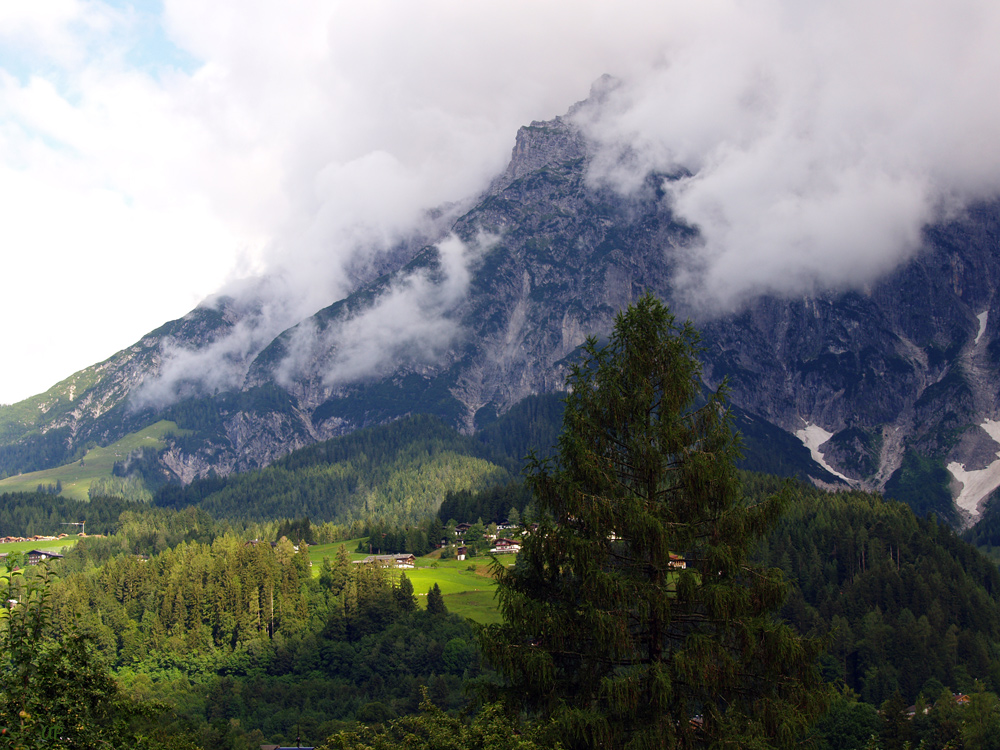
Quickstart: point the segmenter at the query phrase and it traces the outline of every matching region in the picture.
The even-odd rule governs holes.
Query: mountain
[[[681,255],[698,241],[698,231],[673,215],[663,187],[686,174],[653,174],[628,197],[589,178],[592,150],[573,118],[584,107],[600,106],[600,91],[564,116],[520,128],[507,169],[459,216],[400,246],[356,285],[356,291],[273,335],[256,324],[254,305],[222,297],[155,331],[108,360],[76,374],[39,396],[0,410],[0,470],[8,474],[71,461],[89,444],[105,444],[154,421],[167,418],[183,429],[158,459],[180,481],[264,466],[294,449],[412,414],[433,414],[465,433],[480,431],[529,396],[559,391],[575,352],[588,336],[608,333],[616,312],[649,290],[670,302],[680,316],[695,315],[704,340],[704,380],[710,389],[727,380],[752,465],[810,477],[822,484],[880,490],[958,523],[970,521],[1000,482],[1000,302],[999,203],[980,204],[923,231],[922,246],[909,262],[864,288],[789,298],[761,296],[733,313],[710,317],[686,307],[672,283]]]

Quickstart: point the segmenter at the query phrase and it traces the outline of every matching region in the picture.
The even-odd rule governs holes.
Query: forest
[[[564,431],[551,433],[551,401],[535,400],[520,415],[523,427],[467,439],[429,418],[415,417],[298,451],[264,471],[148,490],[141,471],[101,484],[86,503],[45,492],[1,495],[2,534],[50,533],[57,524],[86,521],[88,533],[60,560],[33,567],[8,554],[0,584],[9,606],[0,608],[0,747],[256,748],[265,743],[312,744],[326,748],[666,747],[1000,748],[1000,572],[994,562],[937,517],[865,492],[829,493],[802,482],[737,469],[738,443],[721,394],[706,399],[697,389],[693,334],[648,301],[621,319],[606,347],[591,341],[573,375],[573,393],[557,411]],[[415,591],[417,572],[354,563],[353,552],[413,552],[422,571],[444,562],[459,523],[470,523],[468,553],[489,562],[484,534],[508,521],[524,542],[518,557],[490,562],[500,619],[481,624],[450,613],[438,585]],[[528,452],[530,435],[547,443],[520,474],[506,449]],[[310,545],[343,542],[322,560],[310,561]]]

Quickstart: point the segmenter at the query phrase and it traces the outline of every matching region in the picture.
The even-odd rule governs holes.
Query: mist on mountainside
[[[671,7],[650,17],[656,32],[645,35],[633,60],[610,66],[587,102],[568,118],[588,142],[588,180],[631,198],[644,191],[651,175],[672,175],[661,183],[663,200],[677,217],[698,230],[698,241],[664,250],[672,259],[675,297],[702,319],[736,311],[763,293],[790,298],[866,287],[914,256],[926,224],[961,216],[965,206],[1000,189],[1000,151],[991,147],[989,136],[1000,124],[1000,110],[983,91],[1000,65],[989,31],[1000,26],[1000,14],[971,1],[946,10],[929,3],[872,9],[861,4],[800,6],[774,1],[746,6],[710,2],[698,13]],[[439,201],[446,196],[417,188],[433,176],[412,170],[420,140],[403,148],[402,134],[394,131],[390,150],[376,150],[349,162],[330,162],[312,174],[324,193],[290,191],[299,217],[278,234],[264,258],[263,283],[222,290],[226,296],[251,295],[253,307],[228,336],[195,354],[166,345],[159,382],[147,384],[140,399],[162,405],[186,391],[176,384],[199,382],[207,392],[239,386],[246,360],[271,338],[354,289],[349,271],[385,255],[399,239],[418,230],[427,242],[442,241],[457,216],[500,169],[496,161],[466,166],[464,182],[450,174],[448,184],[473,191],[446,197],[458,203],[429,223],[427,198]],[[411,291],[387,291],[379,304],[408,324],[372,333],[392,338],[385,352],[409,350],[433,356],[426,343],[454,325],[443,308],[428,303]],[[347,370],[342,358],[329,361],[329,381],[377,374],[379,358],[355,357]],[[437,124],[461,145],[476,137],[474,120],[454,119]],[[310,350],[309,335],[321,335],[306,324],[296,330],[295,358]],[[366,325],[341,326],[344,353],[357,346],[350,337]],[[606,32],[613,47],[627,29],[612,25]],[[445,168],[440,149],[424,167]],[[335,334],[323,330],[325,349]],[[398,123],[414,122],[409,112]]]

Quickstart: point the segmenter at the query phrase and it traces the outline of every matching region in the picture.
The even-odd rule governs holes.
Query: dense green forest
[[[120,514],[130,507],[130,503],[120,498],[96,498],[88,504],[54,495],[31,493],[0,493],[0,507],[3,511],[0,521],[0,536],[17,536],[56,535],[76,530],[62,524],[82,522],[86,524],[86,531],[95,534],[108,534],[115,530]]]
[[[507,420],[486,418],[477,437],[462,436],[431,417],[414,417],[297,451],[263,471],[158,487],[143,476],[154,460],[137,454],[81,503],[43,492],[0,496],[0,534],[55,533],[59,524],[85,521],[91,534],[51,565],[19,569],[16,555],[6,557],[0,613],[0,746],[50,747],[249,748],[301,738],[332,748],[624,747],[624,738],[656,734],[669,746],[704,746],[712,736],[746,747],[889,748],[991,748],[1000,746],[1000,578],[997,565],[933,514],[918,516],[910,506],[862,492],[827,493],[804,483],[736,471],[728,417],[711,399],[695,398],[696,366],[651,364],[686,384],[673,422],[656,438],[600,419],[662,412],[634,405],[641,386],[615,387],[624,368],[594,347],[595,370],[576,368],[575,402],[539,396]],[[353,562],[346,546],[312,566],[308,545],[361,537],[358,552],[414,552],[425,569],[448,557],[457,521],[473,524],[465,536],[470,555],[489,549],[484,533],[512,520],[526,551],[493,564],[504,623],[480,626],[449,613],[437,582],[421,600],[406,572]],[[686,645],[674,661],[631,643],[622,613],[659,649],[664,628],[675,627]],[[655,517],[641,492],[669,493],[682,521]],[[996,510],[992,504],[968,540],[996,546]],[[518,477],[533,440],[541,444],[524,482]],[[578,431],[556,444],[554,420]],[[780,452],[787,467],[803,466],[794,452]],[[600,370],[601,387],[587,379]]]
[[[435,418],[419,416],[301,449],[260,471],[197,481],[183,488],[171,484],[159,490],[154,501],[157,506],[178,508],[194,504],[221,518],[258,521],[286,517],[309,517],[314,520],[346,524],[358,521],[383,520],[398,524],[417,522],[436,512],[447,491],[485,487],[511,479],[509,471],[486,458],[491,452],[479,442],[458,434]]]
[[[802,632],[822,634],[830,641],[822,665],[828,680],[842,682],[870,704],[879,705],[897,692],[911,704],[926,685],[948,685],[963,693],[973,691],[975,679],[1000,692],[1000,576],[995,565],[932,515],[920,519],[905,505],[860,492],[830,494],[804,485],[796,485],[791,491],[793,499],[780,522],[761,547],[762,560],[781,569],[793,586],[781,614]],[[778,479],[754,475],[746,480],[749,493],[758,494],[780,489]]]
[[[403,601],[398,580],[339,561],[309,576],[304,555],[285,544],[246,544],[248,538],[277,539],[302,529],[323,530],[301,519],[242,525],[216,520],[204,510],[159,508],[101,497],[84,504],[47,495],[3,495],[4,519],[27,528],[80,518],[112,537],[83,539],[59,566],[51,600],[60,621],[75,622],[130,693],[169,704],[157,731],[190,738],[195,746],[246,747],[268,740],[292,741],[295,725],[314,739],[351,725],[352,720],[385,721],[417,711],[425,687],[436,706],[452,711],[469,703],[462,685],[488,679],[471,627],[457,618],[432,619]],[[1000,579],[995,565],[933,517],[918,519],[906,506],[863,493],[829,493],[762,475],[743,475],[748,500],[783,491],[791,495],[785,514],[757,551],[760,561],[783,570],[792,587],[781,614],[802,633],[820,635],[828,645],[819,665],[826,680],[848,691],[820,726],[837,733],[837,722],[889,731],[875,709],[887,701],[935,703],[943,689],[988,697],[1000,691]],[[489,508],[514,508],[530,497],[520,485],[502,485],[475,492],[453,492],[443,510],[475,521]],[[426,534],[446,533],[447,522],[434,516],[410,527]],[[947,714],[943,705],[933,713],[958,733],[964,714]]]
[[[353,719],[379,721],[416,711],[424,687],[441,708],[458,708],[468,703],[461,687],[481,671],[473,630],[460,617],[418,608],[412,587],[404,577],[379,567],[352,565],[344,551],[313,577],[307,552],[283,538],[275,545],[226,534],[207,541],[183,541],[151,557],[122,552],[108,556],[109,539],[85,539],[59,563],[59,580],[51,586],[48,600],[58,639],[78,632],[94,645],[102,663],[112,669],[129,695],[150,703],[164,700],[168,707],[158,715],[162,730],[204,747],[249,747],[276,737],[290,742],[297,732],[321,738]],[[188,510],[174,518],[174,533],[190,538],[213,533],[201,511]],[[126,512],[121,531],[124,546],[141,547],[151,528]]]

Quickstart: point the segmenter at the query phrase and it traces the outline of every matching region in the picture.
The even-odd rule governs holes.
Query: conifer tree
[[[702,400],[697,334],[690,323],[680,326],[660,302],[648,295],[618,317],[609,343],[603,347],[591,338],[569,376],[563,430],[554,459],[532,462],[529,475],[540,525],[526,537],[514,569],[495,562],[499,604],[506,623],[485,627],[480,638],[485,655],[508,680],[508,699],[547,720],[558,739],[571,748],[633,748],[790,746],[824,701],[813,664],[819,645],[801,638],[772,616],[786,592],[779,572],[756,567],[748,558],[754,544],[779,515],[784,501],[777,497],[751,507],[744,501],[734,463],[739,453],[724,400],[725,389]]]
[[[447,614],[447,608],[444,602],[442,593],[438,584],[435,582],[428,592],[427,599],[427,612],[434,615],[441,614]]]
[[[397,605],[401,612],[412,612],[416,607],[416,599],[414,595],[414,588],[408,577],[401,572],[399,581],[397,585],[394,589],[394,597]]]

